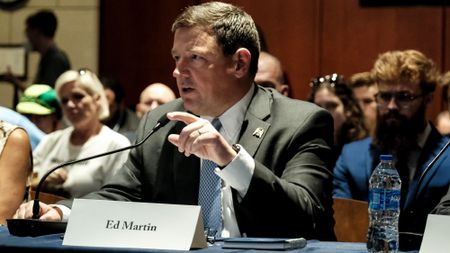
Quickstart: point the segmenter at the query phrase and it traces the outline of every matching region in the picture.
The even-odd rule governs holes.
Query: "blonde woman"
[[[26,186],[32,171],[31,162],[31,148],[28,136],[25,130],[16,126],[0,120],[0,224],[6,224],[6,219],[12,218],[15,212],[25,198],[26,192]]]
[[[63,111],[64,118],[70,126],[68,128],[51,133],[39,144],[34,153],[34,167],[40,177],[56,165],[66,161],[78,159],[131,145],[126,137],[114,131],[100,122],[109,115],[108,104],[102,85],[95,74],[85,68],[79,71],[71,70],[65,72],[57,79],[55,89]],[[44,191],[64,196],[69,198],[80,197],[88,193],[99,189],[107,180],[113,176],[127,158],[128,152],[127,151],[90,160],[82,163],[78,163],[56,171],[47,178],[44,185]]]

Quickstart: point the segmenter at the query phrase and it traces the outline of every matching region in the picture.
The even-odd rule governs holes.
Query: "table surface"
[[[36,237],[19,237],[10,235],[7,227],[3,226],[0,229],[0,252],[4,253],[9,252],[125,252],[129,253],[136,252],[172,252],[168,250],[143,249],[123,248],[100,248],[88,247],[66,246],[62,246],[63,234],[55,234]],[[329,242],[310,240],[308,240],[306,248],[288,251],[302,253],[306,252],[323,253],[346,253],[367,252],[365,243],[335,242]],[[192,250],[196,252],[209,253],[253,252],[270,252],[270,251],[264,250],[222,249],[222,243],[220,242],[212,246],[204,249]],[[273,252],[280,252],[278,251],[271,251]]]

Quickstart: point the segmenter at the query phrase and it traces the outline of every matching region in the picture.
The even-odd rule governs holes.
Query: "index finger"
[[[173,120],[180,121],[184,122],[186,125],[190,124],[200,119],[200,118],[192,114],[186,112],[182,112],[176,111],[175,112],[171,112],[167,113],[167,116],[169,120]]]

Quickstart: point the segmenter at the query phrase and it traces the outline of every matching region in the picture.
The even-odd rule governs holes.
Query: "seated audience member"
[[[449,87],[450,85],[450,71],[449,71],[443,75],[440,80],[440,83],[442,87],[442,101],[443,101],[446,108],[446,110],[439,113],[436,119],[436,127],[439,132],[443,135],[450,135],[450,115],[449,111],[450,105],[449,101],[450,93]]]
[[[377,105],[375,96],[377,93],[377,87],[375,81],[372,76],[372,72],[361,72],[363,73],[358,73],[351,76],[348,82],[349,85],[352,89],[355,97],[358,102],[361,109],[364,115],[365,125],[371,135],[373,135],[375,129],[376,123]]]
[[[279,60],[274,56],[266,52],[261,52],[258,62],[258,70],[255,77],[255,82],[260,85],[266,87],[274,88],[284,96],[289,96],[290,92],[290,87],[286,83],[282,66]]]
[[[99,122],[108,116],[108,103],[102,86],[95,74],[88,70],[83,69],[79,71],[70,70],[63,73],[57,80],[55,88],[62,107],[64,117],[70,126],[64,129],[56,131],[48,135],[39,145],[34,152],[34,169],[40,178],[49,170],[59,164],[68,161],[86,157],[127,146],[130,144],[127,138]],[[70,198],[79,197],[90,192],[100,189],[104,182],[111,178],[126,159],[128,151],[110,155],[71,165],[66,168],[59,169],[50,175],[45,182],[45,191]]]
[[[330,159],[332,140],[332,118],[328,112],[308,102],[286,98],[275,91],[254,84],[259,52],[258,34],[252,18],[242,10],[230,4],[215,2],[208,2],[200,5],[189,7],[176,19],[172,27],[174,34],[172,53],[175,64],[173,74],[176,79],[181,98],[156,108],[143,117],[136,139],[142,139],[155,125],[162,116],[166,115],[172,121],[161,128],[143,145],[130,151],[129,159],[113,178],[97,192],[88,195],[83,198],[163,203],[201,205],[206,232],[212,236],[301,237],[334,240],[332,208],[332,176]],[[63,201],[67,206],[51,207],[42,203],[42,220],[62,220],[57,208],[69,215],[71,201]],[[30,202],[21,206],[15,217],[30,217]]]
[[[140,100],[136,107],[136,113],[139,118],[142,118],[145,113],[154,109],[158,106],[170,102],[176,98],[174,93],[167,85],[160,83],[153,83],[148,86],[141,92],[140,96]]]
[[[46,134],[41,130],[32,122],[27,118],[21,114],[8,108],[0,106],[0,120],[2,120],[25,129],[29,137],[29,139],[32,149],[34,150],[40,142],[45,136]]]
[[[42,84],[33,84],[26,89],[21,97],[19,102],[16,107],[16,111],[22,114],[28,118],[40,129],[47,134],[55,131],[60,128],[60,122],[62,115],[61,109],[58,101],[56,96],[56,92],[50,86]]]
[[[108,101],[109,107],[109,111],[110,115],[101,122],[106,125],[115,131],[120,133],[124,135],[132,141],[134,141],[134,133],[137,128],[139,123],[139,119],[134,112],[127,108],[124,103],[125,92],[120,84],[117,80],[105,77],[100,78],[101,83],[102,82],[105,92],[106,97]]]
[[[450,184],[450,150],[448,150],[438,159],[434,165],[426,169],[428,165],[448,141],[447,137],[441,136],[431,123],[426,120],[426,111],[433,97],[439,74],[432,60],[416,50],[406,50],[404,51],[389,51],[380,55],[374,64],[373,73],[379,90],[376,96],[378,107],[377,127],[373,138],[368,138],[345,145],[334,169],[334,196],[368,201],[368,182],[373,170],[379,162],[379,154],[392,154],[395,158],[395,166],[400,175],[402,182],[400,205],[401,210],[399,222],[400,240],[400,246],[405,249],[409,247],[417,249],[420,245],[421,237],[408,239],[407,235],[423,235],[427,217],[447,192]]]
[[[6,224],[6,219],[12,218],[15,212],[20,205],[26,198],[26,188],[29,183],[29,179],[32,172],[31,159],[31,148],[26,131],[23,129],[1,120],[0,121],[0,224]]]
[[[335,74],[314,78],[310,83],[311,89],[308,100],[324,108],[330,112],[334,120],[334,162],[339,155],[344,144],[357,140],[363,139],[368,136],[368,132],[364,124],[364,116],[354,97],[352,90],[347,85],[341,75]]]

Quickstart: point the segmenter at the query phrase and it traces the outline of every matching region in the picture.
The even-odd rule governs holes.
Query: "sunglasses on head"
[[[309,84],[311,88],[316,88],[325,86],[332,87],[336,86],[343,78],[343,76],[336,73],[332,73],[334,74],[317,77],[311,80],[310,84]]]

